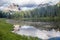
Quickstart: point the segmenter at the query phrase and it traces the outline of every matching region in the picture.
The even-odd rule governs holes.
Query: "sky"
[[[30,3],[33,4],[38,4],[36,5],[41,4],[42,4],[46,3],[51,2],[55,3],[59,1],[60,0],[2,0],[0,1],[1,4],[1,1],[3,2],[10,3],[15,3],[21,5]]]
[[[14,3],[20,5],[32,4],[38,5],[41,4],[52,2],[52,4],[57,4],[55,3],[59,2],[59,0],[0,0],[0,9],[3,8],[4,8],[8,5],[12,3]],[[25,6],[23,9],[27,9]],[[2,5],[2,6],[1,7],[1,5]],[[30,9],[30,8],[29,7],[29,9]]]

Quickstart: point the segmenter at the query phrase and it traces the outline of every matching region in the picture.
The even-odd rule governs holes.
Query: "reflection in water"
[[[48,39],[49,40],[60,40],[60,37],[56,37]]]
[[[59,31],[55,31],[54,29],[50,31],[42,30],[40,30],[32,26],[21,26],[19,29],[19,31],[14,32],[21,35],[24,35],[28,36],[37,37],[43,39],[48,39],[54,37],[60,37],[60,32]]]
[[[35,36],[35,32],[38,30],[36,29],[32,26],[23,26],[19,29],[21,30],[17,32],[18,34],[30,36],[31,34],[31,36]]]

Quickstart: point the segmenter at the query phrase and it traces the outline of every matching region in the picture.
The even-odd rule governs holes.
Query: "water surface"
[[[32,26],[28,26],[24,25],[25,26],[21,26],[19,29],[19,31],[14,32],[20,35],[23,35],[28,36],[37,37],[43,39],[47,39],[55,37],[60,37],[60,32],[59,31],[55,31],[54,29],[50,31],[42,30],[36,28]]]

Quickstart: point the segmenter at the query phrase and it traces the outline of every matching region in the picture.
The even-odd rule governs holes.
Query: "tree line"
[[[59,22],[60,18],[60,4],[55,4],[57,5],[52,5],[44,7],[39,7],[32,10],[25,11],[15,12],[11,11],[7,12],[0,11],[0,18],[7,18],[12,19],[10,18],[15,19],[23,19],[21,18],[25,19],[29,19],[29,17],[32,21],[33,19],[36,20],[34,19],[39,20],[37,19],[42,20],[52,20],[53,21],[57,19]]]

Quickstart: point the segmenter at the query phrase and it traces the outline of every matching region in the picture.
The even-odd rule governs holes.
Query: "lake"
[[[20,35],[30,36],[35,37],[37,37],[43,39],[47,39],[55,37],[60,37],[60,32],[59,31],[55,31],[53,28],[51,31],[43,30],[38,29],[32,26],[31,26],[23,25],[25,26],[21,26],[18,31],[14,32]]]
[[[48,39],[51,40],[53,38],[55,39],[56,37],[60,37],[60,32],[55,30],[52,28],[52,29],[50,29],[51,27],[55,27],[55,23],[52,22],[29,22],[29,21],[12,20],[12,19],[5,20],[7,21],[7,23],[10,23],[14,25],[15,24],[15,25],[18,24],[18,25],[21,25],[21,27],[20,28],[18,27],[19,28],[19,31],[13,32],[19,34],[19,35],[32,36],[32,37],[37,37],[45,40],[45,39]],[[48,30],[47,30],[48,29]],[[50,29],[50,30],[49,29]]]

